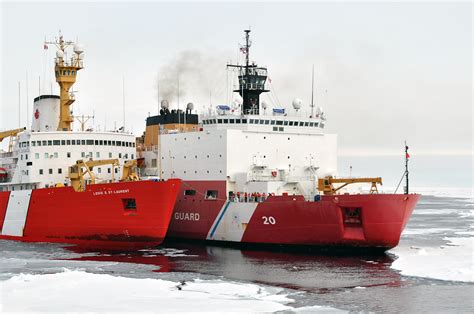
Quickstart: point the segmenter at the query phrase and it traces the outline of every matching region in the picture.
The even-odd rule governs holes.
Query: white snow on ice
[[[285,310],[298,311],[317,311],[336,310],[331,308],[314,306],[300,309],[296,309],[288,305],[294,301],[283,294],[283,288],[261,286],[254,284],[231,282],[220,280],[196,280],[185,283],[179,291],[178,287],[179,283],[160,279],[139,279],[113,276],[105,274],[94,274],[81,271],[68,271],[60,273],[40,275],[21,274],[0,283],[0,312],[22,311],[47,312],[105,312],[145,312],[220,312],[224,311],[239,312],[272,312]]]
[[[450,281],[474,282],[474,238],[458,238],[450,237],[443,239],[449,242],[447,244],[439,247],[424,247],[420,248],[412,247],[397,247],[389,251],[399,257],[392,263],[391,267],[400,271],[402,275],[418,277],[422,277]]]

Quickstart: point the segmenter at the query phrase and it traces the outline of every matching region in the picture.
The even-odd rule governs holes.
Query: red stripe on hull
[[[0,238],[17,240],[29,242],[55,242],[79,244],[83,246],[106,249],[132,249],[159,245],[166,235],[177,196],[181,186],[181,180],[173,179],[163,182],[144,181],[89,185],[85,192],[76,192],[70,187],[39,189],[32,191],[23,237],[16,237],[0,236]],[[136,205],[136,210],[126,208],[126,199],[135,199]]]
[[[0,192],[0,231],[2,230],[5,217],[10,194],[10,192]]]

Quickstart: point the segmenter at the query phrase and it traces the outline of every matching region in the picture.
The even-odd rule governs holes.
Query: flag
[[[44,50],[47,50],[48,48],[48,46],[45,42],[43,49],[44,47]]]
[[[247,51],[245,47],[241,47],[240,50],[243,54],[247,54]]]
[[[410,157],[409,153],[407,151],[406,153],[406,158],[409,159]]]

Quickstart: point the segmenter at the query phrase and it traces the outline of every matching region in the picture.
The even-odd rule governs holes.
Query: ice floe
[[[439,247],[404,247],[400,246],[390,251],[391,253],[395,254],[399,257],[392,263],[391,267],[400,271],[402,275],[419,277],[423,277],[451,281],[474,282],[474,237],[465,238],[448,237],[443,239],[449,242],[447,244]]]
[[[21,311],[46,312],[97,312],[117,312],[219,312],[226,311],[243,312],[301,311],[288,305],[294,301],[283,293],[284,289],[247,283],[232,282],[220,280],[196,280],[184,282],[176,282],[158,279],[143,279],[120,277],[103,274],[94,274],[76,270],[59,273],[42,275],[20,274],[0,283],[0,312]],[[314,306],[311,311],[324,311],[332,308]],[[300,309],[304,312],[310,308]]]

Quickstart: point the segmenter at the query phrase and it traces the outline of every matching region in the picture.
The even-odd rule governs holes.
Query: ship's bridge
[[[227,113],[225,114],[211,115],[200,118],[204,129],[236,129],[259,132],[277,132],[299,134],[323,134],[326,121],[324,117],[317,117],[313,118],[301,116],[287,116],[283,114],[273,115],[244,115]]]

